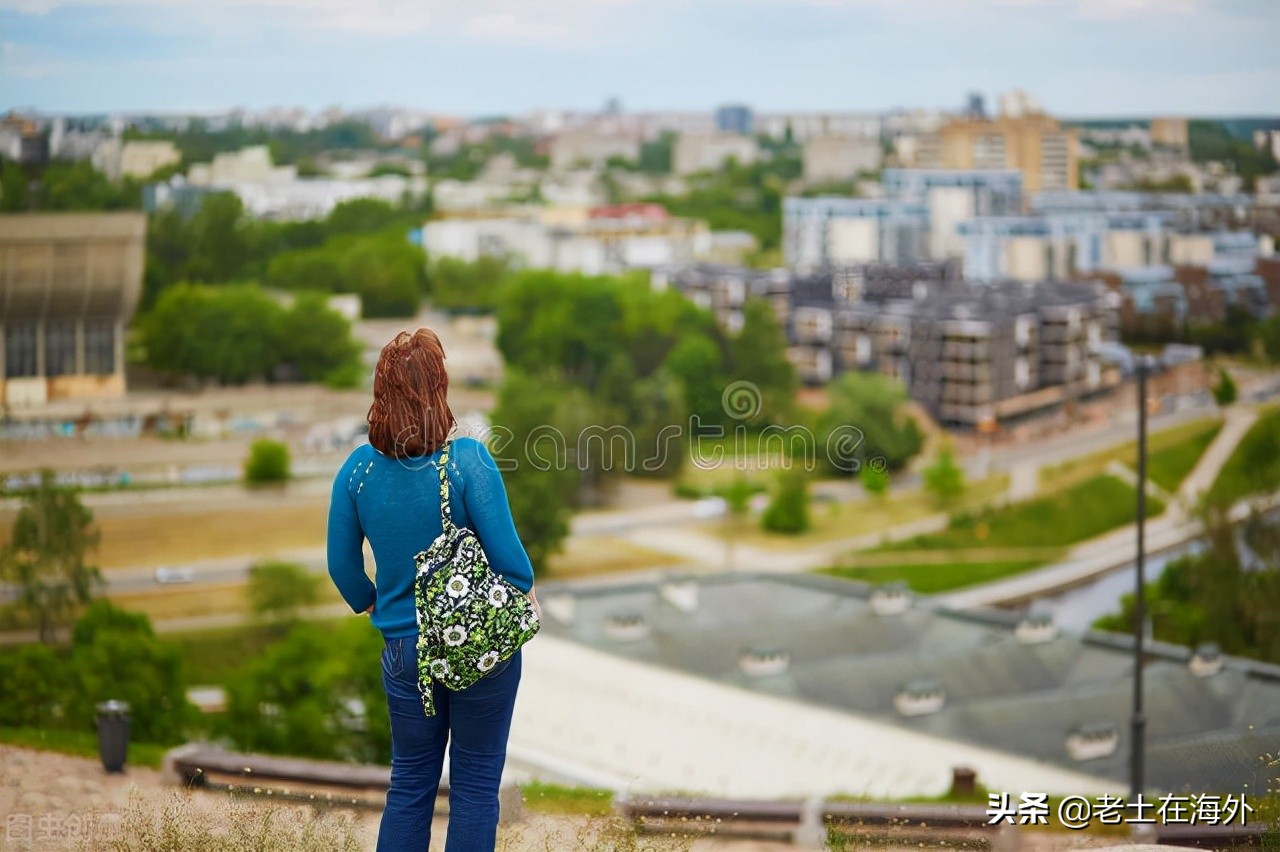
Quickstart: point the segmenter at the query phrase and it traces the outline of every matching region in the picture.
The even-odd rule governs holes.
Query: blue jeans
[[[383,680],[388,702],[392,739],[392,773],[377,842],[379,852],[427,851],[446,745],[450,750],[449,819],[445,852],[491,852],[495,847],[499,808],[499,788],[516,694],[521,674],[520,650],[473,686],[455,692],[433,682],[436,716],[426,717],[417,681],[416,636],[389,640],[382,651]]]

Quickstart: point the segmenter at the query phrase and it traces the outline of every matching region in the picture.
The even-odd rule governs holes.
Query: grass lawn
[[[171,584],[144,591],[109,595],[111,602],[128,610],[145,613],[153,622],[174,619],[223,614],[247,614],[251,612],[244,582],[231,582],[199,585]],[[325,578],[320,584],[317,605],[340,603],[342,599],[333,584]]]
[[[774,471],[782,465],[787,455],[782,435],[766,439],[754,433],[748,433],[740,438],[731,432],[723,438],[700,438],[697,445],[698,458],[704,460],[701,465],[690,462],[683,465],[674,487],[681,493],[691,495],[711,495],[716,488],[727,484],[739,476],[760,487],[768,488],[774,482]],[[693,459],[691,446],[688,451]]]
[[[945,531],[884,546],[881,550],[943,550],[998,547],[1066,547],[1131,522],[1135,511],[1136,493],[1130,486],[1109,475],[1100,475],[1048,495],[1005,507],[955,516]],[[1164,508],[1158,499],[1148,498],[1149,513],[1155,515]]]
[[[1192,421],[1148,435],[1148,471],[1150,479],[1166,491],[1171,492],[1177,488],[1221,429],[1221,418],[1212,417]],[[1103,473],[1111,462],[1117,461],[1134,470],[1137,466],[1137,441],[1130,441],[1056,465],[1047,467],[1041,471],[1041,482],[1046,488],[1057,489],[1084,482]]]
[[[826,569],[821,572],[828,575],[872,583],[903,581],[915,592],[923,594],[932,594],[998,579],[1020,573],[1043,564],[1045,560],[1023,560],[1019,561],[993,561],[871,565],[867,566],[838,566]]]
[[[535,781],[520,786],[526,807],[531,811],[542,813],[602,816],[611,814],[613,793],[609,790],[583,787],[568,787]]]
[[[51,751],[76,756],[98,758],[98,741],[96,732],[86,731],[48,730],[32,728],[0,727],[0,743],[46,751]],[[148,743],[129,742],[125,766],[129,764],[159,768],[164,754],[171,747]]]
[[[271,645],[283,638],[285,628],[267,625],[245,624],[236,626],[197,631],[166,633],[161,638],[179,645],[183,654],[187,681],[193,685],[219,684],[246,662],[259,656]]]
[[[1260,410],[1258,419],[1245,435],[1219,473],[1209,492],[1209,501],[1222,505],[1230,504],[1255,493],[1273,491],[1280,487],[1280,408],[1268,407]]]
[[[564,550],[550,557],[546,573],[549,578],[560,579],[678,565],[683,563],[680,557],[664,552],[650,549],[623,539],[607,536],[580,536],[566,540]]]
[[[757,523],[744,523],[735,527],[723,522],[705,525],[701,531],[723,537],[731,534],[735,542],[752,546],[784,550],[883,531],[897,525],[923,519],[940,511],[929,495],[919,489],[878,498],[870,498],[853,502],[831,503],[811,501],[810,508],[811,527],[806,533],[795,536],[764,531]],[[964,494],[957,505],[957,510],[976,509],[993,501],[1008,489],[1008,474],[998,474],[982,480],[968,483]]]

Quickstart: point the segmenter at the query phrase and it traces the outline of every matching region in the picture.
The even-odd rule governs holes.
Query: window
[[[73,374],[76,372],[76,330],[75,323],[71,321],[60,321],[47,324],[45,334],[45,375],[50,377]]]
[[[10,325],[5,327],[5,378],[33,377],[38,375],[37,342],[37,328],[35,322]]]
[[[116,336],[116,325],[113,320],[86,320],[84,326],[84,368],[86,374],[97,375],[111,374],[115,372]]]

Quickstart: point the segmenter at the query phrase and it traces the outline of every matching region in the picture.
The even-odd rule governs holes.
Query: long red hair
[[[373,401],[368,413],[369,443],[384,455],[401,458],[431,454],[445,442],[456,421],[447,403],[448,377],[444,367],[444,350],[437,335],[425,326],[412,333],[401,332],[383,348],[375,371],[373,383]]]

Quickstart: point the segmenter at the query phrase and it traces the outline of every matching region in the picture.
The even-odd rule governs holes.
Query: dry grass
[[[102,514],[96,522],[101,532],[101,541],[93,562],[104,569],[181,564],[199,560],[246,555],[255,555],[324,545],[327,506],[322,502],[307,504],[288,504],[279,506],[166,511],[162,506],[148,513]]]
[[[264,805],[260,802],[239,800],[234,797],[225,802],[197,801],[198,793],[173,792],[158,804],[134,790],[123,813],[116,835],[105,842],[97,838],[82,848],[111,850],[117,852],[185,852],[189,850],[279,852],[310,850],[317,852],[358,852],[362,847],[355,822],[350,814],[323,811],[304,806]]]
[[[619,538],[607,536],[579,536],[567,540],[563,551],[555,555],[549,560],[548,573],[559,579],[672,566],[682,564],[680,557],[664,552],[650,549]]]
[[[112,602],[131,611],[145,613],[153,622],[225,614],[247,614],[252,610],[242,582],[190,585],[176,584],[142,592],[110,595]],[[326,582],[320,585],[320,598],[317,605],[342,602],[333,584]]]

